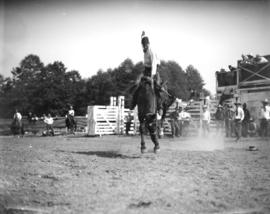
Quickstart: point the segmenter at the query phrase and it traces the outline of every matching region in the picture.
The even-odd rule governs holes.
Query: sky
[[[11,76],[11,69],[19,65],[22,59],[29,54],[37,54],[45,65],[57,61],[62,61],[68,70],[77,70],[83,78],[91,77],[100,69],[105,71],[109,68],[117,68],[125,59],[129,58],[135,63],[143,60],[143,54],[141,44],[141,34],[144,29],[150,40],[150,45],[161,60],[175,60],[184,70],[189,65],[193,65],[201,74],[205,84],[205,88],[214,93],[216,85],[215,72],[222,68],[227,69],[229,65],[236,66],[237,60],[241,59],[241,54],[254,54],[266,55],[270,54],[270,1],[266,0],[247,1],[243,0],[191,0],[187,1],[165,0],[102,0],[96,1],[72,0],[0,0],[0,72],[4,77]]]

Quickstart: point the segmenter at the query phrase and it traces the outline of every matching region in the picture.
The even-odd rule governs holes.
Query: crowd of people
[[[32,113],[33,112],[29,112],[27,116],[27,120],[29,125],[31,126],[35,125],[37,121],[43,121],[45,126],[44,125],[44,130],[42,133],[43,136],[53,136],[55,135],[54,126],[54,120],[55,120],[50,113],[46,114],[44,114],[40,117],[37,117],[37,115]],[[14,121],[15,119],[19,121],[20,124],[22,124],[22,116],[18,109],[15,109],[15,112],[13,117]],[[73,106],[72,106],[70,104],[69,109],[65,117],[66,119],[69,115],[74,121],[75,113]]]
[[[258,120],[256,122],[251,115],[246,103],[241,103],[237,100],[233,105],[227,103],[223,105],[218,105],[216,110],[214,114],[210,114],[209,106],[203,105],[201,114],[200,119],[200,125],[202,132],[202,136],[208,136],[210,129],[210,124],[211,120],[215,121],[215,127],[216,125],[215,133],[222,136],[224,132],[225,137],[230,138],[235,137],[236,143],[243,137],[249,137],[260,136],[264,138],[270,137],[270,107],[268,99],[262,100],[262,105],[260,111]],[[170,113],[171,136],[174,137],[182,136],[187,132],[183,130],[188,127],[191,118],[189,113],[185,111],[182,107],[176,107],[174,111]]]
[[[270,137],[270,107],[268,99],[262,100],[262,104],[257,124],[254,119],[251,115],[249,111],[246,103],[242,104],[238,101],[234,103],[235,107],[229,104],[225,104],[224,106],[219,105],[215,114],[215,119],[217,127],[217,133],[225,129],[225,137],[236,137],[237,143],[241,137],[249,137],[260,136],[265,138]]]
[[[186,109],[180,106],[179,107],[177,106],[174,111],[170,113],[170,119],[171,129],[172,135],[170,136],[175,137],[186,136],[187,133],[186,130],[190,123],[191,117],[190,113],[187,112]]]

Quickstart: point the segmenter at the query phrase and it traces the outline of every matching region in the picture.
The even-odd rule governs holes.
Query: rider
[[[75,118],[74,120],[75,114],[75,112],[72,105],[70,105],[70,108],[68,112],[68,115],[72,117],[71,118],[75,124]]]
[[[164,90],[160,85],[160,76],[158,71],[157,73],[157,68],[159,64],[159,61],[157,57],[153,52],[150,46],[149,38],[146,36],[144,31],[143,30],[141,37],[141,42],[144,54],[144,68],[143,75],[141,79],[141,83],[143,81],[150,84],[153,90],[155,86],[155,92],[157,96],[157,112],[161,111],[160,92],[160,91]],[[137,88],[134,92],[130,109],[134,109],[137,103],[136,102],[138,86],[137,85]]]
[[[71,115],[73,118],[75,116],[75,112],[72,105],[70,105],[70,108],[68,112],[68,115]]]

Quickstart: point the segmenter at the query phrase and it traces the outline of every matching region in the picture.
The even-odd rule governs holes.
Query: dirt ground
[[[0,213],[64,213],[181,213],[270,213],[270,140],[254,139],[246,139],[236,144],[233,139],[225,140],[213,134],[205,139],[201,137],[193,138],[165,138],[160,140],[161,150],[157,155],[152,152],[153,146],[147,136],[148,153],[140,154],[140,141],[138,136],[127,137],[121,136],[106,136],[93,138],[81,136],[32,137],[16,138],[9,136],[0,136]],[[256,146],[259,151],[248,151],[250,145]]]

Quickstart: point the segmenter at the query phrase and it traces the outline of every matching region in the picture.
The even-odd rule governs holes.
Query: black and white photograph
[[[270,0],[0,0],[0,214],[182,214],[270,214]]]

